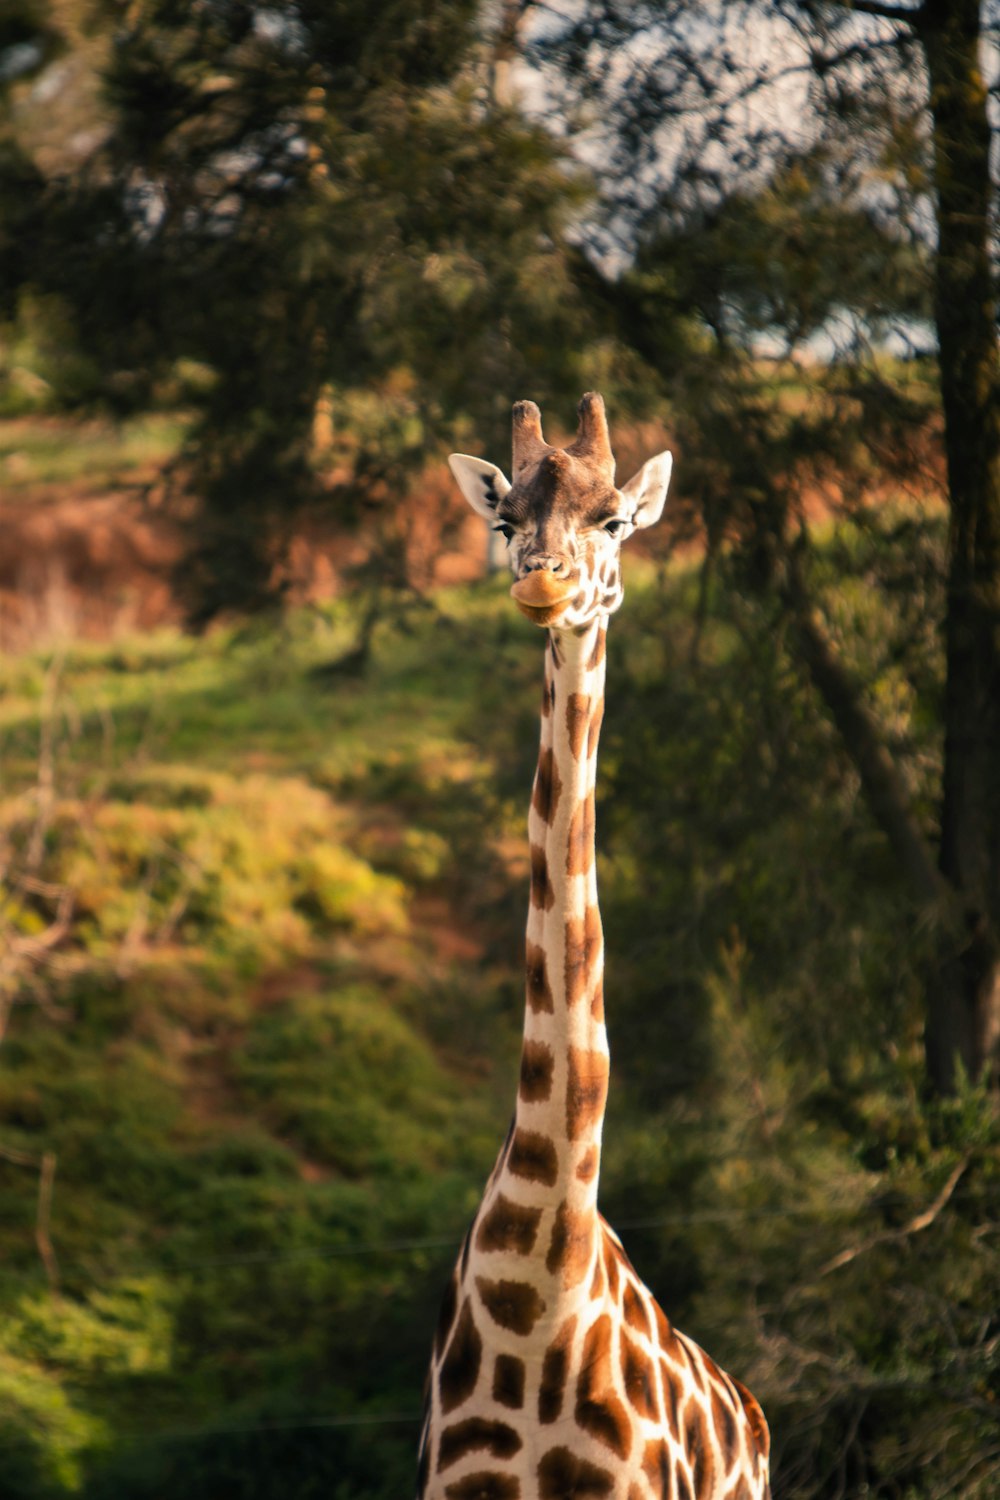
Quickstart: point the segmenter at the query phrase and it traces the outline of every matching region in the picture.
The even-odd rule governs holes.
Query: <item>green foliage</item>
[[[63,300],[52,294],[39,296],[26,290],[20,298],[12,320],[2,331],[3,368],[0,377],[0,414],[13,417],[39,411],[71,409],[93,398],[100,388],[100,372],[94,361],[80,347],[71,311]]]
[[[29,263],[17,259],[13,237],[6,348],[0,351],[0,408],[10,413],[96,402],[121,414],[180,393],[195,414],[175,480],[189,520],[192,494],[199,506],[178,580],[194,621],[204,623],[223,609],[262,609],[280,596],[284,557],[296,515],[319,505],[351,523],[362,503],[384,505],[405,490],[427,457],[472,428],[489,441],[507,429],[510,388],[580,393],[586,330],[564,233],[586,196],[583,178],[548,135],[488,97],[489,23],[468,0],[432,7],[403,1],[388,7],[302,3],[289,12],[243,5],[180,7],[167,0],[146,0],[123,15],[101,6],[88,15],[104,92],[80,130],[102,140],[92,160],[52,176],[42,123],[21,116],[10,141],[21,167],[7,174],[24,230],[41,248]],[[83,58],[82,20],[70,6],[75,53]],[[318,439],[317,411],[334,418],[335,431]]]
[[[684,1298],[685,1325],[760,1395],[775,1433],[775,1489],[789,1496],[990,1494],[997,1478],[989,1430],[996,1402],[995,1240],[997,1125],[995,1106],[981,1090],[945,1106],[922,1103],[922,957],[929,939],[835,736],[769,614],[721,588],[699,629],[697,663],[690,662],[691,637],[664,627],[662,604],[646,601],[620,623],[629,645],[614,674],[603,739],[604,788],[599,813],[614,1077],[604,1200],[649,1284]],[[918,797],[935,779],[940,750],[935,722],[942,662],[937,643],[909,630],[908,607],[860,585],[876,548],[886,572],[905,557],[918,570],[911,523],[899,538],[888,515],[877,534],[845,531],[819,552],[818,577],[846,654],[876,700],[891,707],[894,739]],[[628,1218],[665,1221],[631,1241]],[[632,1134],[636,1102],[645,1116],[641,1134]],[[922,539],[936,557],[934,527]]]
[[[490,586],[374,629],[367,680],[315,676],[352,634],[352,607],[290,620],[280,632],[141,639],[68,651],[55,701],[41,660],[4,661],[0,713],[9,776],[0,822],[23,860],[37,813],[34,773],[41,720],[48,713],[56,767],[40,875],[78,895],[57,970],[23,987],[0,1056],[0,1141],[30,1162],[0,1161],[5,1451],[13,1496],[153,1496],[175,1487],[202,1494],[393,1496],[411,1482],[419,1396],[438,1296],[510,1114],[522,999],[517,965],[526,893],[518,858],[535,747],[539,640]],[[768,610],[688,571],[647,572],[614,623],[600,781],[599,842],[613,1070],[602,1205],[673,1318],[759,1393],[774,1429],[776,1490],[806,1500],[869,1493],[920,1500],[942,1490],[983,1500],[994,1480],[989,1432],[996,1401],[996,1115],[979,1091],[930,1105],[921,1097],[920,923],[826,717]],[[892,718],[916,790],[934,775],[941,662],[936,641],[911,629],[913,587],[937,588],[940,534],[887,512],[881,527],[840,528],[815,554],[815,582],[844,652]],[[46,1149],[58,1159],[51,1225],[61,1296],[47,1293],[34,1246],[38,1157]],[[27,892],[3,914],[7,932],[32,933],[51,915],[44,894]],[[900,587],[878,594],[864,584],[875,561]]]
[[[144,481],[151,466],[167,464],[179,448],[185,434],[184,418],[173,413],[150,413],[118,423],[99,419],[83,420],[68,429],[64,422],[40,415],[0,421],[0,470],[3,474],[5,496],[9,501],[25,491],[29,504],[36,486],[58,484],[91,494]]]
[[[257,1027],[236,1064],[236,1079],[242,1093],[263,1112],[279,1136],[299,1141],[309,1156],[326,1162],[348,1177],[379,1176],[387,1185],[395,1177],[439,1168],[454,1151],[449,1127],[457,1099],[454,1085],[435,1060],[429,1047],[407,1020],[381,1001],[377,991],[343,986],[334,995],[303,998]]]
[[[0,853],[19,872],[41,827],[43,883],[2,908],[5,940],[44,933],[52,913],[46,891],[71,888],[75,900],[57,971],[24,974],[0,1061],[0,1143],[19,1155],[3,1161],[1,1364],[11,1372],[1,1406],[7,1494],[154,1494],[170,1483],[213,1495],[252,1464],[257,1493],[394,1494],[410,1480],[424,1362],[442,1283],[505,1124],[508,1087],[493,1083],[493,1054],[517,1056],[509,992],[470,950],[421,929],[410,908],[470,903],[469,874],[485,874],[487,902],[502,868],[493,848],[473,844],[495,818],[486,768],[473,765],[462,690],[480,675],[453,625],[442,629],[438,662],[420,639],[377,632],[378,689],[347,683],[335,695],[317,691],[311,671],[350,626],[341,611],[327,626],[194,644],[172,637],[71,651],[54,700],[45,661],[5,660],[0,703],[7,767]],[[36,1162],[44,1149],[57,1159],[52,1229],[61,1296],[45,1293],[35,1248]],[[42,719],[54,749],[55,785],[40,822],[35,770]],[[493,602],[485,601],[477,629],[492,634]],[[468,852],[465,870],[451,862],[452,845]]]
[[[741,184],[692,215],[666,214],[668,226],[644,239],[635,270],[640,281],[703,322],[720,344],[750,345],[763,334],[772,335],[787,354],[803,348],[820,333],[844,342],[837,320],[858,320],[868,338],[880,339],[903,319],[928,319],[930,286],[925,246],[880,215],[872,197],[872,163],[849,161],[857,143],[842,130],[801,151],[787,150],[768,164],[763,180],[748,188]]]

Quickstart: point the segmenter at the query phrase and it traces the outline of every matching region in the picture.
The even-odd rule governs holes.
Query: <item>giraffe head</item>
[[[531,401],[520,401],[513,406],[513,484],[494,464],[468,455],[451,454],[450,466],[469,504],[506,538],[515,581],[511,593],[522,612],[541,626],[574,630],[618,609],[623,596],[620,568],[620,545],[633,531],[654,524],[662,513],[671,471],[671,454],[664,452],[647,461],[627,484],[617,489],[603,398],[588,392],[579,403],[579,427],[574,441],[564,449],[549,445],[543,440],[539,408]]]

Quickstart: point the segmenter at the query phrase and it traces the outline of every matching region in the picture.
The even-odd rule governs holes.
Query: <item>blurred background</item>
[[[424,1372],[441,1289],[510,1117],[517,1069],[527,868],[524,823],[535,756],[541,637],[518,616],[442,461],[453,447],[508,463],[511,401],[539,401],[549,441],[566,440],[583,390],[606,395],[622,480],[663,445],[677,457],[668,518],[628,559],[626,605],[613,624],[597,819],[613,1068],[601,1205],[672,1318],[756,1391],[772,1424],[774,1493],[789,1500],[985,1500],[1000,1488],[1000,1166],[996,1101],[1000,976],[1000,467],[993,181],[998,7],[965,0],[624,0],[503,3],[337,0],[2,0],[0,41],[0,1492],[6,1499],[395,1500],[412,1492]]]

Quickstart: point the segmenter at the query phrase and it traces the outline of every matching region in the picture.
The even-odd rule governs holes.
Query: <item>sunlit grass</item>
[[[0,420],[0,480],[6,493],[26,492],[39,485],[66,484],[92,490],[113,487],[136,475],[160,467],[177,452],[186,431],[185,417],[173,412],[154,412],[117,422],[89,419],[75,423],[65,417],[22,416]]]

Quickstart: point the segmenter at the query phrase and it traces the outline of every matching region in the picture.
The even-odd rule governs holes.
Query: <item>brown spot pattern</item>
[[[711,1494],[714,1481],[714,1462],[702,1412],[693,1399],[689,1399],[684,1408],[683,1417],[683,1428],[684,1446],[692,1467],[692,1477],[695,1495],[700,1498]]]
[[[515,1476],[498,1474],[494,1472],[481,1472],[468,1475],[446,1486],[445,1493],[447,1500],[520,1500],[521,1494],[520,1480]]]
[[[554,1186],[558,1173],[558,1159],[554,1143],[546,1136],[518,1128],[515,1133],[508,1159],[508,1169],[514,1175],[529,1181],[539,1182],[547,1186]]]
[[[587,908],[584,918],[572,917],[567,920],[565,930],[565,981],[567,1005],[571,1008],[584,998],[589,982],[593,982],[595,965],[599,956],[602,934],[600,915],[596,904]]]
[[[717,1386],[713,1383],[711,1389],[711,1398],[713,1427],[719,1442],[726,1467],[730,1467],[735,1459],[738,1448],[738,1434],[735,1417],[727,1402],[723,1398]]]
[[[659,1403],[656,1388],[656,1373],[648,1355],[620,1328],[620,1351],[622,1375],[626,1397],[640,1416],[652,1420],[659,1420]]]
[[[599,1442],[608,1447],[621,1459],[628,1458],[632,1442],[632,1426],[626,1409],[614,1390],[612,1370],[612,1323],[609,1314],[599,1316],[588,1331],[584,1343],[581,1371],[577,1381],[575,1415],[578,1424]]]
[[[435,1338],[435,1353],[440,1358],[452,1330],[457,1310],[458,1290],[457,1275],[453,1272],[442,1302]]]
[[[569,1355],[576,1326],[576,1316],[570,1318],[562,1325],[544,1356],[538,1398],[538,1415],[540,1424],[548,1424],[557,1420],[561,1413],[568,1374]]]
[[[674,1334],[670,1323],[658,1303],[654,1301],[653,1305],[656,1320],[657,1338],[661,1349],[666,1353],[671,1352],[674,1341]]]
[[[521,1205],[500,1193],[481,1221],[478,1230],[476,1240],[477,1249],[482,1252],[503,1251],[526,1255],[530,1253],[534,1246],[542,1209]]]
[[[598,1148],[592,1145],[587,1150],[576,1169],[576,1176],[581,1182],[588,1183],[593,1180],[597,1173],[600,1159]]]
[[[608,1282],[610,1296],[615,1300],[618,1296],[620,1281],[619,1256],[617,1247],[609,1236],[605,1233],[603,1245],[603,1259]]]
[[[522,1443],[516,1431],[504,1422],[474,1417],[445,1428],[441,1434],[438,1456],[438,1472],[442,1471],[469,1454],[484,1448],[494,1457],[500,1459],[510,1458],[520,1450]]]
[[[530,851],[530,900],[532,905],[541,910],[549,910],[554,903],[555,895],[549,876],[546,852],[542,846],[532,844]]]
[[[545,1101],[551,1094],[555,1060],[552,1050],[546,1043],[525,1038],[522,1049],[519,1089],[519,1097],[527,1103]]]
[[[592,1259],[594,1220],[592,1214],[577,1213],[564,1201],[558,1208],[553,1226],[551,1241],[546,1261],[546,1268],[554,1275],[560,1273],[564,1287],[572,1287],[578,1284],[586,1274]]]
[[[680,1427],[679,1422],[678,1399],[680,1388],[677,1375],[664,1360],[661,1364],[661,1371],[665,1416],[672,1435],[676,1442],[680,1442]]]
[[[491,1319],[499,1326],[521,1335],[529,1335],[544,1310],[545,1304],[536,1288],[529,1284],[507,1279],[493,1281],[477,1275],[476,1286],[485,1308]]]
[[[586,694],[573,693],[568,696],[566,711],[566,724],[570,751],[574,759],[579,759],[585,740],[590,712],[590,699]]]
[[[566,1100],[567,1133],[570,1140],[575,1141],[590,1133],[603,1116],[608,1090],[608,1058],[603,1052],[589,1051],[571,1047],[568,1052]]]
[[[595,833],[595,811],[594,794],[591,789],[576,806],[571,817],[568,835],[566,863],[567,873],[570,877],[587,874],[594,861]]]
[[[597,701],[588,727],[587,748],[588,759],[592,759],[596,751],[602,725],[605,707],[603,697]]]
[[[602,1500],[613,1493],[614,1476],[607,1470],[575,1455],[566,1446],[549,1450],[541,1459],[538,1468],[539,1492],[540,1500]]]
[[[649,1483],[654,1496],[669,1500],[671,1493],[671,1474],[672,1470],[670,1450],[665,1440],[661,1438],[648,1441],[644,1449],[642,1471]]]
[[[533,791],[532,804],[541,819],[548,825],[553,821],[561,792],[561,784],[552,749],[546,747],[540,753]]]
[[[737,1476],[734,1484],[726,1493],[725,1500],[755,1500],[749,1483],[744,1476]]]
[[[438,1386],[442,1409],[447,1414],[471,1395],[477,1384],[482,1355],[482,1341],[475,1324],[470,1306],[467,1300],[463,1305],[438,1375]]]
[[[588,670],[594,670],[604,659],[606,652],[606,629],[599,627],[592,652],[587,664]]]
[[[626,1323],[648,1339],[652,1339],[652,1328],[647,1308],[643,1299],[635,1285],[630,1281],[626,1281],[623,1297],[622,1309]]]
[[[526,945],[526,969],[527,1001],[534,1013],[554,1013],[554,1005],[552,993],[548,978],[544,948],[529,941]]]
[[[493,1399],[503,1406],[518,1410],[524,1406],[525,1366],[523,1360],[511,1355],[499,1354],[495,1363],[492,1391]]]
[[[769,1428],[760,1405],[750,1391],[738,1380],[733,1379],[732,1383],[740,1399],[750,1425],[758,1451],[763,1459],[768,1459],[770,1450],[770,1439]]]
[[[698,1356],[700,1352],[693,1349],[682,1335],[675,1335],[675,1346],[682,1364],[686,1364],[691,1372],[694,1383],[700,1393],[705,1394],[706,1390],[705,1379]]]

